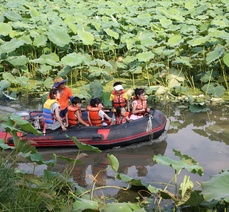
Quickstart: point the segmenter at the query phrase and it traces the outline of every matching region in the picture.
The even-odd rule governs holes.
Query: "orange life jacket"
[[[113,89],[112,93],[114,96],[114,98],[112,102],[113,106],[113,107],[117,107],[121,106],[125,107],[127,102],[127,101],[123,96],[123,95],[125,92],[123,89],[120,95],[117,95],[116,91],[114,90]]]
[[[147,107],[147,100],[145,99],[143,100],[137,99],[134,100],[137,101],[136,110],[140,110],[148,108]],[[140,112],[135,115],[140,115],[140,116],[145,114],[145,112]]]
[[[116,116],[116,124],[119,124],[126,123],[127,121],[126,117],[127,118],[129,114],[127,111],[124,116]]]
[[[70,105],[72,106],[68,106],[68,121],[70,125],[76,125],[80,122],[78,122],[78,118],[75,116],[75,112],[79,110],[81,116],[82,118],[82,114],[80,108]]]
[[[93,107],[89,105],[88,104],[87,108],[91,122],[92,126],[102,126],[102,119],[99,115],[98,112],[99,114],[99,110],[103,109],[100,107]]]

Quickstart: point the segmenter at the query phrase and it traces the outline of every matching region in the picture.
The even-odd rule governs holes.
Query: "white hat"
[[[119,84],[119,85],[114,86],[114,88],[116,91],[123,90],[123,86]]]

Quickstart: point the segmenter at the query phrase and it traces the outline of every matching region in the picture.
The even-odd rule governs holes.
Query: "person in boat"
[[[68,127],[68,112],[69,100],[72,100],[73,96],[71,89],[65,85],[66,81],[66,80],[61,77],[57,77],[54,81],[54,83],[53,88],[57,88],[59,90],[60,96],[58,100],[58,101],[60,105],[60,116],[61,118],[65,118],[66,123],[66,127]]]
[[[149,113],[150,109],[151,108],[147,108],[147,101],[145,97],[145,93],[144,89],[140,88],[136,88],[135,90],[135,94],[134,99],[132,103],[132,113],[130,117],[130,120],[135,120],[141,118],[146,114]]]
[[[113,86],[114,88],[115,89],[111,92],[110,96],[110,100],[112,103],[114,113],[117,107],[125,107],[129,113],[130,109],[130,105],[127,94],[126,94],[125,90],[124,90],[121,82],[115,82]]]
[[[47,99],[43,106],[43,114],[42,114],[44,122],[46,126],[46,130],[47,129],[55,130],[61,127],[63,131],[66,131],[66,128],[62,121],[61,117],[60,116],[60,105],[58,101],[57,100],[60,96],[59,90],[56,88],[52,88],[49,93],[49,99]]]
[[[116,109],[116,113],[115,124],[120,124],[125,123],[130,121],[130,118],[128,117],[129,113],[126,111],[125,107],[117,107]]]
[[[112,119],[103,111],[103,107],[102,100],[99,98],[94,98],[90,100],[90,105],[87,106],[88,114],[88,120],[91,126],[107,126],[107,122],[106,124],[105,119],[108,119],[110,123]]]
[[[73,97],[72,101],[71,99],[71,104],[72,105],[68,106],[68,121],[69,125],[76,125],[80,123],[81,124],[85,126],[89,126],[89,124],[87,124],[87,123],[83,121],[82,116],[81,107],[82,101],[83,100],[78,97]]]

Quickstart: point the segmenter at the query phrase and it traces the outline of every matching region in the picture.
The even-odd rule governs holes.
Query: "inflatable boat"
[[[102,126],[83,126],[79,125],[73,126],[69,126],[65,132],[60,129],[54,131],[50,130],[43,132],[42,128],[40,129],[43,133],[39,135],[29,133],[21,135],[21,140],[28,140],[33,146],[40,147],[76,146],[71,137],[76,137],[79,142],[97,147],[100,149],[109,149],[109,148],[125,146],[136,143],[149,141],[149,140],[158,138],[165,130],[167,120],[165,114],[158,110],[151,110],[149,114],[148,114],[143,117],[136,120],[118,125]],[[37,112],[30,112],[28,120],[35,120],[42,115]],[[8,137],[5,142],[12,147],[14,145],[12,137]],[[83,120],[86,116],[86,110],[83,114]],[[34,125],[35,129],[37,126],[35,123]]]

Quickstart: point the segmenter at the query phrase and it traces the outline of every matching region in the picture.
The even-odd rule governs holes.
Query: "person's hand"
[[[148,109],[145,111],[150,112],[150,108],[146,108]]]
[[[62,131],[66,131],[66,129],[64,125],[61,125]]]
[[[91,126],[89,124],[85,124],[85,126]]]
[[[65,123],[65,124],[66,129],[69,125],[70,124]]]

